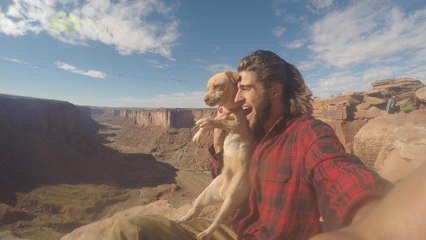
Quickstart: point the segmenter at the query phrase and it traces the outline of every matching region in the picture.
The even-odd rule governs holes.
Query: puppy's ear
[[[231,71],[226,71],[225,73],[228,78],[231,79],[232,82],[236,85],[237,85],[239,76],[238,73]]]

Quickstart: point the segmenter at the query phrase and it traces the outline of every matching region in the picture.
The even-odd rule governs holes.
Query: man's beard
[[[270,116],[271,112],[271,104],[269,98],[267,98],[267,94],[264,94],[262,97],[260,106],[258,110],[252,126],[253,133],[256,139],[259,140],[264,136],[265,132],[264,127],[264,123],[267,117]]]

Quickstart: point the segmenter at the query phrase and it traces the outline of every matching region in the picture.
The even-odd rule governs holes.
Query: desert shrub
[[[406,103],[402,105],[401,106],[400,108],[403,112],[408,113],[414,110],[414,108],[412,104],[410,103]]]

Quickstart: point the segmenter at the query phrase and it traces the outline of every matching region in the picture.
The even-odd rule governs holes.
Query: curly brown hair
[[[274,82],[279,82],[283,84],[284,93],[283,96],[283,100],[286,107],[285,111],[289,116],[296,117],[305,114],[311,115],[313,110],[311,102],[312,100],[312,94],[310,90],[306,85],[302,76],[298,69],[293,65],[287,62],[276,54],[270,51],[262,50],[258,50],[241,59],[238,68],[238,72],[245,71],[252,71],[256,72],[258,79],[263,82],[264,86],[267,87]]]

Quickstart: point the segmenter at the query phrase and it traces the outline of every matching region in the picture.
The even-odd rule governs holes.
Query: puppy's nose
[[[210,102],[209,101],[209,99],[207,95],[204,97],[205,104],[206,103]]]

